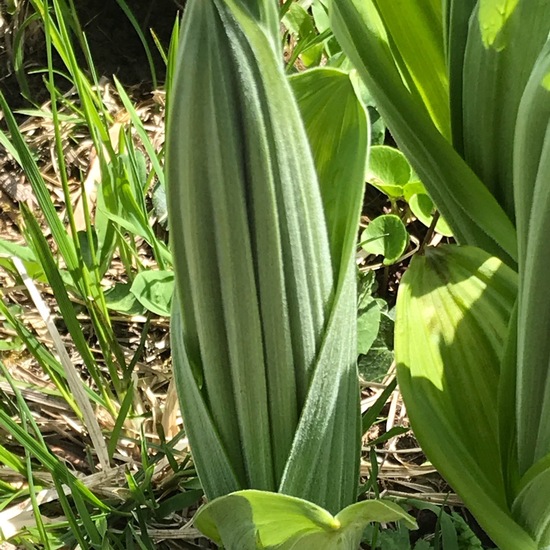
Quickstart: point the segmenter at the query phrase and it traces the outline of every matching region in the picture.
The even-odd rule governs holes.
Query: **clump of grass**
[[[30,189],[29,200],[20,204],[20,215],[14,215],[11,231],[16,240],[0,239],[4,286],[0,310],[14,345],[5,363],[0,363],[3,399],[0,408],[1,441],[0,448],[0,513],[1,537],[23,546],[99,548],[144,548],[171,547],[164,539],[196,540],[198,534],[187,523],[186,510],[200,500],[202,493],[186,450],[186,441],[178,431],[175,403],[161,415],[168,379],[162,357],[166,343],[166,323],[151,312],[169,306],[170,283],[169,276],[148,286],[151,273],[170,273],[171,259],[162,229],[154,224],[162,212],[153,212],[150,199],[153,187],[161,196],[164,184],[161,128],[157,142],[144,119],[155,109],[162,117],[163,103],[138,109],[118,81],[112,86],[98,75],[72,3],[54,1],[52,5],[35,0],[33,18],[42,20],[48,63],[43,75],[50,102],[22,113],[36,121],[32,131],[21,128],[3,96],[0,100],[7,128],[0,133],[0,142],[25,176]],[[17,363],[23,361],[30,366],[29,381],[22,381]],[[77,62],[75,41],[82,50],[88,65],[85,71]],[[176,22],[171,47],[165,55],[168,64],[172,58],[178,31]],[[76,151],[77,161],[67,162],[67,151]],[[60,57],[64,67],[54,66],[54,56]],[[74,87],[70,93],[62,92],[68,82]],[[150,333],[159,338],[156,350]]]

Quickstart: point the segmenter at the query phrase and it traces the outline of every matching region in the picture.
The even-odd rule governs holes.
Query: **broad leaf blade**
[[[514,136],[519,104],[530,74],[550,31],[550,1],[516,0],[482,0],[472,17],[463,66],[463,80],[464,152],[466,161],[485,184],[512,220],[514,215],[514,199],[512,173]]]
[[[301,73],[290,80],[304,123],[317,172],[326,219],[335,279],[345,274],[350,256],[353,252],[364,187],[364,177],[369,141],[369,123],[366,110],[357,95],[353,80],[356,77],[335,69],[321,68]]]
[[[265,548],[284,550],[347,550],[357,548],[366,525],[372,521],[387,522],[403,520],[408,527],[415,527],[415,521],[394,503],[380,500],[365,501],[351,505],[335,516],[318,506],[305,500],[275,493],[248,490],[234,493],[215,500],[200,509],[195,520],[195,525],[212,540],[230,550],[254,550]]]
[[[516,138],[514,183],[517,201],[518,233],[520,240],[520,288],[518,304],[518,335],[517,398],[516,402],[519,469],[522,474],[550,452],[550,427],[547,421],[550,410],[550,377],[548,369],[550,362],[550,343],[548,337],[548,328],[550,324],[550,305],[548,293],[544,292],[548,278],[548,256],[550,252],[550,243],[548,237],[550,229],[550,190],[548,184],[550,176],[550,73],[550,43],[549,41],[536,65],[521,102],[520,113]]]
[[[339,289],[332,313],[327,326],[323,343],[315,369],[279,491],[318,503],[334,514],[355,500],[359,468],[359,454],[357,450],[361,435],[361,425],[356,358],[356,343],[355,318],[356,314],[355,283],[355,267],[351,261],[348,265],[348,272]],[[339,479],[338,484],[331,483],[333,479]]]
[[[342,201],[342,214],[334,215],[334,239],[343,249],[338,257],[331,258],[327,224],[309,144],[281,64],[279,54],[253,14],[238,1],[190,2],[182,31],[181,66],[175,80],[179,96],[172,102],[168,152],[168,193],[177,290],[182,314],[181,334],[175,341],[179,349],[175,367],[195,394],[182,400],[184,418],[196,427],[188,431],[200,476],[209,478],[205,488],[210,499],[224,493],[231,484],[275,490],[285,485],[288,454],[296,455],[288,464],[310,470],[320,450],[334,449],[327,458],[331,471],[324,485],[308,484],[308,498],[338,511],[355,497],[358,468],[359,421],[357,378],[355,368],[355,288],[352,270],[353,233],[349,227],[358,218],[367,138],[349,173],[362,177],[353,183],[353,191],[335,188]],[[200,422],[210,417],[210,441],[215,443],[221,474],[210,464],[208,443],[200,437]],[[304,409],[325,413],[314,418],[318,427],[310,433],[297,429],[299,417],[311,419]],[[337,317],[342,339],[325,335],[327,325]],[[340,183],[329,169],[319,173],[329,186]],[[345,122],[351,129],[358,127],[356,106]],[[332,157],[340,144],[328,144],[322,153]],[[287,486],[299,491],[304,484],[301,479]],[[312,452],[298,452],[303,444],[312,445]],[[197,418],[191,401],[202,404]],[[310,391],[322,381],[324,393]],[[315,408],[320,400],[327,400],[327,408]],[[328,359],[318,359],[325,346]]]
[[[376,7],[391,37],[394,54],[411,90],[414,89],[421,99],[434,123],[442,135],[449,138],[450,134],[449,101],[448,81],[444,47],[443,21],[441,1],[437,0],[375,0]]]
[[[517,256],[514,226],[494,198],[433,124],[422,103],[410,93],[402,80],[391,51],[387,32],[371,0],[338,0],[332,2],[332,21],[335,34],[371,92],[387,124],[400,147],[406,155],[459,241],[466,244],[473,244],[491,252],[513,264]]]
[[[428,457],[465,501],[490,536],[502,549],[535,548],[534,543],[512,518],[507,505],[505,483],[500,464],[497,411],[497,394],[499,382],[499,368],[510,315],[516,298],[517,280],[516,274],[497,259],[476,248],[447,246],[427,250],[425,256],[416,256],[402,280],[398,297],[396,327],[396,355],[399,382],[414,431]]]

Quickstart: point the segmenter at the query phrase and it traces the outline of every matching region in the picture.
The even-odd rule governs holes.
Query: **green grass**
[[[138,548],[170,547],[159,541],[162,533],[180,530],[180,538],[196,538],[196,533],[186,525],[186,509],[199,503],[202,493],[182,442],[183,433],[167,442],[163,430],[178,431],[175,425],[156,426],[160,396],[152,393],[166,390],[168,378],[158,357],[149,372],[143,361],[154,345],[149,329],[158,294],[142,283],[142,275],[171,269],[171,254],[151,222],[150,191],[153,185],[163,190],[163,150],[152,144],[132,100],[117,81],[115,91],[120,110],[124,109],[130,122],[118,125],[104,99],[97,72],[72,3],[55,0],[51,5],[35,0],[33,19],[40,18],[44,29],[48,65],[42,76],[50,97],[50,106],[37,106],[30,112],[53,129],[49,138],[61,196],[53,194],[43,172],[44,160],[2,97],[0,103],[7,126],[0,134],[0,140],[23,170],[35,196],[35,204],[21,206],[20,233],[23,243],[16,246],[6,239],[0,244],[6,281],[26,287],[23,315],[15,313],[10,303],[10,288],[6,286],[0,308],[7,327],[18,337],[10,358],[28,361],[40,381],[27,385],[11,374],[14,368],[0,363],[1,377],[11,388],[0,405],[1,436],[0,461],[12,473],[5,479],[1,470],[0,525],[11,542],[26,547]],[[87,187],[85,169],[78,174],[66,162],[66,149],[75,147],[79,135],[90,139],[99,166],[98,181]],[[22,395],[30,387],[46,400],[62,408],[55,420],[69,436],[54,447],[46,416]],[[30,312],[40,311],[51,343],[44,343],[25,319]],[[76,468],[65,455],[69,440],[76,441],[81,458]],[[178,24],[166,60],[173,64]],[[135,344],[123,343],[127,333],[138,333],[143,329]],[[81,67],[77,61],[77,47],[83,52],[88,67]],[[75,87],[72,95],[63,94],[68,80]],[[35,521],[21,522],[27,509]],[[152,333],[162,337],[165,330],[157,327]],[[17,503],[25,511],[19,512],[13,507]],[[132,17],[124,1],[120,5]]]

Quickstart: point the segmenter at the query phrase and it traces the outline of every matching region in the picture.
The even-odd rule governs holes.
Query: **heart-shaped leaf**
[[[427,193],[418,193],[411,196],[408,202],[411,210],[417,219],[427,227],[430,227],[433,219],[434,209],[435,207],[431,199]],[[445,220],[440,217],[436,224],[435,229],[438,233],[448,237],[453,236],[452,231]]]

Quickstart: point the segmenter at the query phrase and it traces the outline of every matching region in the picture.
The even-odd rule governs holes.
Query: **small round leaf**
[[[427,227],[430,227],[433,218],[434,204],[430,197],[425,193],[418,193],[410,196],[409,203],[410,209],[418,220]],[[442,235],[449,237],[453,236],[452,230],[441,216],[436,225],[435,230]]]
[[[367,173],[367,181],[391,198],[402,198],[404,186],[410,181],[412,173],[411,166],[403,154],[398,150],[389,146],[379,145],[371,148]]]
[[[363,232],[361,238],[361,246],[367,253],[384,256],[384,265],[390,265],[396,262],[404,252],[408,244],[408,234],[405,226],[399,217],[395,215],[390,214],[381,216],[373,220]]]

